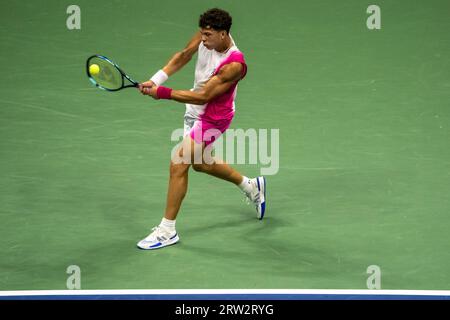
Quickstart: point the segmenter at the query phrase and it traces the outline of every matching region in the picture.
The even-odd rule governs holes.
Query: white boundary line
[[[151,290],[144,289],[142,290],[36,290],[14,291],[0,291],[0,296],[72,296],[95,295],[363,295],[390,295],[413,296],[450,296],[450,290],[359,290],[344,289],[340,290],[326,289],[173,289]]]

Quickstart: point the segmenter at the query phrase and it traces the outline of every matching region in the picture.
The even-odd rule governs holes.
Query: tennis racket
[[[131,87],[135,88],[139,86],[138,82],[135,81],[130,77],[116,64],[106,57],[101,55],[93,55],[87,59],[86,65],[86,69],[89,80],[97,87],[104,90],[111,91],[117,91],[122,89]],[[131,83],[125,83],[125,79]]]

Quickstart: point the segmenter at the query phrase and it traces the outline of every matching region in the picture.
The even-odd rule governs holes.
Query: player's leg
[[[204,142],[198,143],[188,135],[184,138],[182,146],[178,153],[178,157],[171,162],[170,170],[169,191],[168,189],[165,217],[161,223],[167,227],[171,227],[171,222],[174,228],[177,215],[187,190],[189,162],[191,163],[194,170],[199,172],[203,172],[213,176],[233,183],[239,187],[246,195],[250,201],[254,203],[257,212],[257,216],[260,220],[264,217],[266,200],[265,194],[266,182],[264,177],[259,177],[252,179],[242,176],[239,172],[223,161],[211,156],[212,145],[205,153],[206,143]]]
[[[198,172],[202,172],[216,177],[233,183],[238,186],[243,182],[243,176],[239,172],[226,163],[222,161],[218,161],[215,157],[212,164],[203,163],[199,164],[193,164],[192,166],[194,170]]]
[[[185,137],[181,146],[175,154],[170,163],[170,172],[165,214],[159,226],[153,228],[151,233],[137,244],[140,249],[156,249],[177,243],[180,240],[175,228],[176,218],[183,200],[187,191],[188,181],[188,173],[191,161],[190,156],[190,147],[191,141]],[[184,156],[188,152],[187,162]]]
[[[195,146],[189,137],[185,137],[180,148],[170,163],[170,174],[169,181],[166,204],[166,208],[164,217],[169,220],[175,220],[187,191],[188,181],[188,174],[189,168],[192,162],[192,154],[194,151]]]
[[[202,143],[202,161],[193,162],[192,166],[195,171],[205,173],[223,180],[231,182],[238,186],[242,190],[249,200],[251,202],[255,205],[258,219],[263,219],[265,213],[266,203],[266,181],[263,176],[250,179],[240,173],[222,160],[212,156],[211,154],[212,144],[209,145],[207,152],[205,152],[205,142]],[[193,144],[196,141],[192,140]]]
[[[243,176],[237,171],[224,162],[212,156],[212,143],[221,136],[229,126],[232,120],[224,121],[222,123],[218,123],[207,121],[204,118],[194,123],[189,135],[192,141],[196,145],[201,145],[201,158],[192,163],[193,169],[196,171],[203,172],[216,177],[233,183],[239,186],[243,180]]]

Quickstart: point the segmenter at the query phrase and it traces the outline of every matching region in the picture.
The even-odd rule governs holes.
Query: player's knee
[[[171,177],[175,177],[184,175],[188,171],[189,167],[188,165],[182,164],[175,164],[172,162],[171,161],[170,168],[170,175]]]
[[[196,163],[192,164],[192,167],[194,171],[201,172],[205,172],[206,170],[207,169],[205,164],[194,164]]]

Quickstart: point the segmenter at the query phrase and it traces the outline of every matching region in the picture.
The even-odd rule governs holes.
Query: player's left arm
[[[222,67],[218,74],[212,77],[201,90],[197,91],[181,90],[172,90],[169,97],[165,97],[179,102],[197,105],[202,105],[207,103],[226,92],[231,88],[233,84],[241,79],[244,67],[241,63],[233,62]],[[158,87],[154,86],[145,93],[157,99],[158,99]]]

